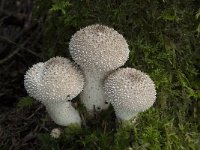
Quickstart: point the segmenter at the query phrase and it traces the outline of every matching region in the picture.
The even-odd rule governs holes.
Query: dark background
[[[73,0],[0,0],[0,150],[15,149],[57,149],[101,149],[126,149],[131,146],[134,149],[177,149],[195,150],[199,148],[200,130],[200,124],[199,120],[200,116],[200,79],[199,73],[200,61],[200,0],[128,0],[83,0],[79,1]],[[24,88],[23,82],[25,73],[32,65],[41,61],[45,61],[54,56],[61,56],[69,58],[68,44],[71,37],[78,29],[95,23],[99,23],[112,27],[124,36],[129,44],[130,52],[129,59],[125,66],[131,67],[147,72],[155,83],[157,92],[157,100],[153,107],[146,112],[141,114],[136,124],[130,128],[117,128],[115,121],[113,110],[103,113],[92,120],[87,121],[87,116],[80,111],[87,123],[83,125],[83,130],[78,130],[71,128],[65,128],[66,134],[59,140],[52,139],[49,134],[53,128],[58,126],[52,122],[46,113],[43,105],[28,96]]]

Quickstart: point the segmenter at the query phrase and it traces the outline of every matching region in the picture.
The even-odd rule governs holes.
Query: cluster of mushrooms
[[[124,37],[112,28],[102,25],[96,24],[94,25],[88,26],[76,32],[72,37],[69,44],[70,53],[75,63],[63,57],[54,57],[45,62],[41,62],[34,65],[26,72],[24,83],[26,89],[29,95],[45,105],[46,109],[53,121],[59,125],[66,126],[73,123],[81,125],[81,119],[78,111],[72,106],[71,101],[74,98],[80,93],[80,99],[90,114],[92,114],[94,110],[99,111],[107,109],[110,104],[113,106],[117,119],[124,121],[132,119],[140,112],[144,111],[152,106],[156,98],[156,92],[154,83],[147,74],[133,68],[119,68],[124,65],[129,56],[129,50],[128,45]]]

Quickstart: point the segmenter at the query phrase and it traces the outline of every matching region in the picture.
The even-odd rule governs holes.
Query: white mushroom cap
[[[82,74],[77,68],[74,64],[71,63],[71,61],[65,58],[61,57],[54,57],[56,58],[52,58],[46,62],[44,68],[42,76],[43,90],[43,102],[48,101],[56,102],[59,101],[71,100],[75,97],[82,91],[84,83],[84,78]]]
[[[102,25],[97,24],[89,26],[88,26],[76,32],[72,37],[69,44],[70,53],[72,57],[78,65],[85,69],[93,70],[97,70],[105,72],[112,70],[114,70],[123,65],[127,61],[129,54],[128,44],[127,43],[123,36],[113,29]]]
[[[25,88],[30,96],[40,101],[41,101],[41,98],[42,92],[39,87],[43,86],[41,84],[41,75],[44,69],[44,63],[40,62],[41,63],[38,63],[32,66],[26,73],[24,77],[24,84]]]
[[[58,128],[54,128],[54,130],[53,128],[50,134],[51,136],[52,137],[56,139],[58,139],[59,138],[61,134],[61,130]]]
[[[70,124],[75,123],[81,125],[81,119],[78,111],[74,109],[70,102],[66,100],[71,100],[75,97],[82,91],[84,83],[84,79],[82,74],[69,60],[62,57],[56,57],[51,59],[44,63],[39,63],[35,65],[26,72],[24,83],[26,89],[28,94],[37,100],[41,101],[46,107],[46,109],[53,120],[59,125],[66,126]]]
[[[82,91],[84,83],[84,79],[82,73],[79,71],[77,69],[68,59],[61,57],[54,57],[56,58],[51,58],[51,59],[44,63],[39,63],[35,65],[26,72],[24,83],[26,89],[29,94],[29,95],[43,103],[51,103],[69,100],[73,99],[75,97]]]
[[[138,113],[146,110],[152,106],[156,99],[156,92],[154,83],[147,74],[144,73],[138,70],[131,68],[121,68],[116,71],[110,75],[109,75],[107,79],[105,80],[104,85],[105,92],[114,108],[117,116],[118,118],[124,120],[128,120],[135,116],[134,115]]]

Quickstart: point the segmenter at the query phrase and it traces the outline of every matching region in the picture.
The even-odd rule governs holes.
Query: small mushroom
[[[96,24],[94,25],[88,26],[76,32],[72,37],[70,41],[69,46],[70,53],[75,62],[80,66],[84,73],[85,77],[85,83],[83,92],[81,94],[81,99],[82,103],[86,106],[87,110],[91,112],[94,108],[98,111],[108,108],[109,103],[105,103],[106,99],[105,94],[103,88],[103,82],[107,74],[121,66],[127,61],[129,54],[128,44],[127,43],[123,36],[113,29],[102,25]]]
[[[152,81],[148,75],[138,70],[131,68],[121,68],[116,71],[108,76],[104,82],[104,86],[105,92],[109,99],[115,111],[117,119],[122,120],[122,121],[129,120],[135,117],[140,112],[142,112],[150,108],[154,103],[156,99],[156,92],[154,82]]]
[[[29,95],[42,103],[46,106],[46,109],[53,121],[60,125],[65,126],[70,125],[68,124],[75,123],[80,124],[81,120],[78,111],[76,111],[68,100],[72,100],[75,97],[82,91],[84,83],[84,79],[82,73],[78,71],[75,65],[67,59],[60,57],[52,58],[46,62],[42,63],[38,63],[32,66],[26,73],[24,80],[24,85]]]

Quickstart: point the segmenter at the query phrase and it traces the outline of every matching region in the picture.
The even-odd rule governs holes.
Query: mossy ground
[[[153,1],[147,0],[143,1],[137,0],[126,0],[122,1],[114,0],[107,0],[103,1],[97,0],[92,1],[88,0],[77,1],[61,0],[37,0],[35,4],[35,18],[45,18],[43,26],[44,35],[43,40],[43,48],[41,54],[43,61],[58,55],[70,58],[68,49],[68,45],[70,38],[75,32],[81,28],[91,24],[98,23],[112,27],[123,35],[126,39],[129,45],[130,51],[129,59],[125,66],[132,67],[139,69],[149,74],[156,84],[157,96],[157,100],[153,107],[139,115],[135,124],[125,124],[121,126],[115,122],[115,116],[112,108],[95,116],[95,118],[88,120],[84,110],[82,106],[78,106],[82,113],[84,119],[84,123],[82,128],[74,126],[63,128],[63,135],[58,139],[53,139],[46,130],[37,133],[37,138],[39,141],[38,149],[52,149],[56,150],[65,149],[82,149],[123,150],[127,149],[142,150],[196,150],[200,149],[200,95],[199,91],[200,83],[199,77],[200,55],[199,25],[198,12],[200,1],[196,0],[181,0],[175,1],[163,0],[165,1],[157,0]],[[45,119],[40,120],[41,124],[45,125]],[[5,147],[0,144],[0,148]]]
[[[130,58],[126,65],[127,66],[136,68],[148,73],[155,82],[157,89],[157,101],[153,107],[139,116],[136,123],[132,126],[116,128],[115,124],[111,123],[112,117],[106,121],[105,117],[109,117],[110,113],[106,114],[102,117],[100,122],[95,120],[90,121],[88,127],[77,131],[72,131],[67,128],[63,138],[58,143],[65,146],[70,149],[125,149],[129,147],[135,149],[164,149],[168,150],[173,149],[197,149],[199,144],[199,101],[197,100],[199,97],[197,71],[198,62],[199,58],[197,56],[199,49],[199,34],[196,30],[198,25],[198,20],[194,19],[198,9],[197,5],[200,4],[198,1],[178,1],[174,2],[170,1],[133,1],[129,0],[121,1],[70,1],[62,0],[61,1],[43,2],[38,0],[39,14],[46,9],[48,13],[45,26],[46,32],[44,40],[45,44],[44,58],[48,58],[56,55],[60,55],[69,57],[68,45],[71,35],[80,28],[96,23],[107,25],[114,28],[125,36],[130,47]]]

